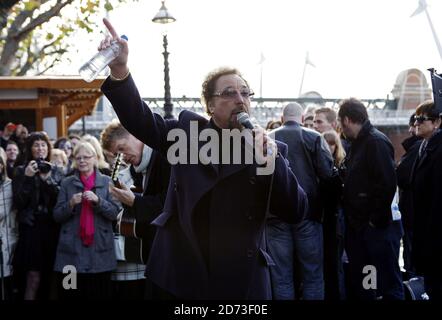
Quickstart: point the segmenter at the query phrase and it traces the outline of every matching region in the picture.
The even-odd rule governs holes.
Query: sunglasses
[[[420,123],[420,124],[424,122],[425,121],[434,121],[438,118],[434,117],[432,117],[420,115],[421,116],[415,116],[414,118],[415,122]]]

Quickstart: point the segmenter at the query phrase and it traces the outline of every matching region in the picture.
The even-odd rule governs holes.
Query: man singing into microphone
[[[265,227],[267,214],[271,212],[289,223],[297,223],[303,218],[307,205],[306,196],[289,167],[284,156],[287,152],[287,145],[271,140],[262,128],[254,128],[255,152],[262,155],[267,164],[272,163],[274,171],[266,175],[257,175],[257,168],[264,164],[232,163],[180,163],[172,165],[170,183],[163,213],[154,220],[157,230],[147,265],[147,275],[160,292],[182,299],[272,299],[269,268],[273,261],[266,251]],[[102,41],[99,49],[107,48],[112,40],[117,40],[122,46],[121,54],[110,63],[111,74],[102,85],[102,90],[112,104],[123,126],[133,135],[145,144],[167,156],[169,147],[174,143],[167,136],[172,130],[182,132],[188,140],[188,145],[192,145],[192,125],[198,123],[198,137],[210,132],[210,138],[220,142],[223,130],[244,129],[237,117],[242,112],[249,113],[251,91],[248,84],[236,69],[220,69],[209,74],[203,84],[202,99],[210,116],[210,120],[189,111],[181,112],[178,119],[164,119],[151,111],[141,98],[128,68],[128,43],[119,37],[109,21],[103,20],[112,36]],[[192,158],[191,152],[202,152],[206,145],[200,141],[195,148],[188,147],[187,158]],[[231,149],[218,145],[223,159],[231,159]],[[215,139],[213,132],[219,134],[219,139]]]

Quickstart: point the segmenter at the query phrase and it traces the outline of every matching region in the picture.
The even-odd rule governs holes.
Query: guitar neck
[[[120,165],[121,165],[122,153],[118,153],[116,159],[113,169],[111,173],[111,178],[116,188],[121,188],[121,185],[118,178]]]

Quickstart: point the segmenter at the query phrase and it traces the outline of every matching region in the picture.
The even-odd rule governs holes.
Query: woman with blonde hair
[[[60,191],[54,211],[54,219],[61,224],[60,235],[56,255],[54,270],[60,273],[60,281],[64,276],[64,267],[70,265],[75,267],[77,275],[77,290],[60,290],[61,297],[71,299],[103,299],[110,298],[111,287],[111,272],[117,265],[114,248],[112,221],[116,220],[120,207],[119,203],[115,202],[109,192],[110,177],[101,174],[98,168],[98,158],[94,147],[89,142],[81,141],[75,148],[73,153],[74,157],[73,166],[75,170],[72,175],[63,180]]]
[[[51,153],[50,162],[54,165],[60,168],[65,175],[68,173],[68,164],[69,164],[67,155],[64,151],[60,149],[54,148]]]
[[[333,301],[345,299],[346,295],[344,275],[344,266],[342,260],[344,249],[344,229],[345,227],[344,216],[341,204],[342,190],[342,182],[337,170],[342,165],[345,158],[345,151],[338,134],[335,130],[330,130],[322,133],[322,134],[328,145],[334,160],[334,174],[332,178],[326,181],[321,181],[321,194],[323,195],[324,213],[323,227],[324,233],[324,269],[325,291],[325,299]]]
[[[328,131],[327,131],[322,134],[328,145],[330,149],[330,151],[333,157],[335,166],[338,168],[342,163],[344,159],[346,154],[344,149],[340,138],[336,131],[332,130]]]
[[[109,176],[110,176],[111,173],[110,166],[106,161],[101,145],[97,138],[89,134],[85,134],[87,135],[83,135],[81,139],[86,142],[90,143],[94,148],[97,155],[98,170],[103,174]]]

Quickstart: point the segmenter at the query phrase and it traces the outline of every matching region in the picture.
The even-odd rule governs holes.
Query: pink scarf
[[[80,237],[82,241],[84,246],[89,246],[93,243],[94,235],[94,216],[93,212],[92,203],[83,198],[80,219]],[[84,187],[83,192],[92,190],[95,185],[96,174],[95,172],[88,177],[85,177],[80,174],[80,179]]]

